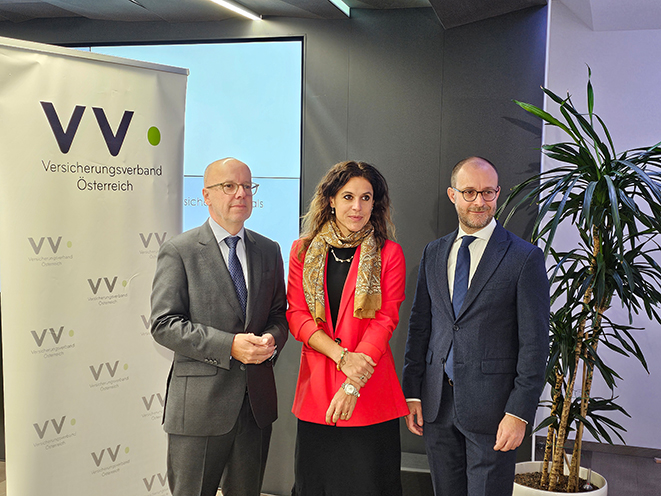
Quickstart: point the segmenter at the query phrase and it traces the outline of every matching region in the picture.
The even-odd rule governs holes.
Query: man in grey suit
[[[496,168],[487,159],[471,157],[458,163],[453,170],[448,195],[458,213],[459,229],[426,245],[420,265],[416,291],[410,318],[403,374],[403,388],[410,410],[406,420],[410,432],[423,436],[430,465],[435,496],[509,496],[512,492],[516,449],[524,438],[527,423],[532,422],[544,383],[545,364],[548,356],[549,288],[542,250],[507,231],[493,219],[500,190]]]
[[[258,496],[261,489],[271,433],[271,424],[277,419],[277,402],[272,362],[287,340],[286,301],[282,256],[278,244],[243,227],[252,212],[252,195],[257,189],[247,165],[232,157],[211,163],[205,171],[203,195],[211,216],[207,222],[164,243],[159,252],[151,299],[151,332],[157,342],[175,352],[168,382],[163,426],[168,434],[168,480],[173,496],[215,496],[220,483],[226,496]]]

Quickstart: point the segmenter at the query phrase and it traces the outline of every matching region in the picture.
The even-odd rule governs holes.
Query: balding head
[[[473,167],[479,168],[482,167],[491,168],[496,173],[496,177],[498,176],[498,172],[494,164],[488,160],[484,158],[476,156],[471,156],[460,161],[453,167],[451,175],[451,186],[456,188],[457,180],[457,175],[462,168],[467,165]]]
[[[210,174],[218,172],[223,172],[226,168],[239,167],[244,166],[250,173],[250,170],[246,164],[232,157],[229,157],[217,160],[209,164],[206,168],[204,174],[204,186],[206,187],[216,183],[211,181],[210,180]]]

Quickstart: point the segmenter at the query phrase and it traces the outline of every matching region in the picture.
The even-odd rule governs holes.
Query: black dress
[[[291,496],[402,496],[400,472],[401,456],[399,420],[394,419],[381,423],[358,427],[338,427],[298,420],[295,460],[295,482]],[[357,248],[332,248],[333,254],[329,249],[326,280],[331,318],[335,324],[345,281],[351,264],[347,262],[340,262],[334,259],[351,260]]]

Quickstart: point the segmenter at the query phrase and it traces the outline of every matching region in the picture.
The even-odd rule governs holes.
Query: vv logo
[[[160,484],[164,488],[167,481],[167,476],[160,473],[151,476],[149,480],[147,478],[143,478],[143,481],[148,492],[152,492],[151,491],[157,479]]]
[[[98,381],[102,374],[104,370],[104,365],[110,377],[110,378],[114,378],[118,370],[119,360],[118,360],[112,365],[108,362],[102,363],[95,367],[94,365],[90,365],[89,367],[95,381]],[[128,364],[124,364],[124,370],[128,369]]]
[[[160,247],[165,240],[167,233],[168,232],[164,232],[160,237],[158,233],[147,233],[146,237],[144,233],[138,233],[145,248],[148,248],[151,242],[153,236]]]
[[[99,278],[95,281],[88,279],[88,283],[93,294],[96,295],[101,287],[101,282],[105,283],[105,287],[109,293],[113,293],[116,287],[118,276],[114,276],[111,281],[108,277]],[[122,286],[126,286],[126,281],[122,281]]]
[[[159,401],[161,407],[164,407],[164,400],[161,394],[157,393],[158,394],[152,394],[148,399],[144,396],[143,395],[142,400],[147,411],[150,411],[155,398],[158,399],[158,403]]]
[[[99,453],[95,452],[90,453],[97,467],[99,467],[103,460],[106,454],[106,452],[109,457],[111,462],[115,462],[118,457],[121,445],[118,444],[114,450],[110,447],[102,449]],[[126,447],[124,451],[128,454],[130,448]]]
[[[49,246],[53,254],[57,253],[63,236],[59,236],[56,240],[50,237],[42,237],[37,241],[33,238],[29,236],[28,240],[35,254],[39,255],[41,251],[45,241],[47,240]]]
[[[59,344],[61,338],[64,330],[64,326],[61,326],[57,331],[53,328],[43,329],[39,335],[36,330],[30,331],[38,347],[42,346],[47,336],[48,331],[50,331],[50,335],[55,345]]]
[[[43,439],[51,425],[54,430],[56,435],[59,435],[62,431],[66,417],[67,416],[62,416],[59,422],[54,419],[47,420],[41,425],[35,422],[33,425],[39,438],[39,439]],[[76,422],[73,419],[71,422],[73,424]]]
[[[41,105],[57,142],[62,153],[68,154],[86,108],[87,107],[78,105],[75,107],[65,130],[52,102],[40,101]],[[125,111],[116,132],[113,132],[103,108],[97,107],[92,107],[93,112],[108,149],[112,156],[117,156],[121,149],[134,113],[133,111]]]

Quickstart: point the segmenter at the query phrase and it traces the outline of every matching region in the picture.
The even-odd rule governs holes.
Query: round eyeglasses
[[[452,187],[452,189],[462,194],[463,199],[467,202],[474,202],[477,198],[478,194],[482,195],[483,200],[486,202],[490,202],[495,200],[499,191],[500,191],[500,186],[495,189],[489,189],[481,191],[477,191],[472,189],[460,190],[456,188]]]
[[[233,182],[224,182],[204,187],[207,189],[209,189],[217,187],[221,187],[223,192],[228,195],[235,195],[239,187],[243,187],[244,191],[247,196],[253,196],[257,191],[259,184],[253,183],[238,184]]]

